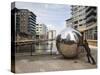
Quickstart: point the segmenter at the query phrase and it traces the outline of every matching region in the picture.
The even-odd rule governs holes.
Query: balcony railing
[[[87,24],[88,22],[92,22],[96,20],[96,16],[92,15],[86,19]]]
[[[83,26],[78,26],[78,30],[81,32],[86,30],[86,25],[81,25]]]
[[[89,10],[86,14],[88,15],[94,12],[94,9],[93,8]]]

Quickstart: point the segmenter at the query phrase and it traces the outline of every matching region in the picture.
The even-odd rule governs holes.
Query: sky
[[[15,4],[15,8],[16,7],[20,9],[27,9],[33,12],[37,17],[36,18],[36,22],[38,23],[42,23],[46,25],[49,31],[50,30],[56,30],[57,35],[58,34],[65,28],[66,28],[66,24],[65,20],[69,19],[71,16],[71,9],[70,5],[58,4],[54,4],[40,3],[26,2],[16,2]]]

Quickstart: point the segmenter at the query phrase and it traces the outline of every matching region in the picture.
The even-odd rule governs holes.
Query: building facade
[[[73,22],[72,23],[74,28],[80,30],[80,31],[84,31],[85,25],[86,27],[85,21],[86,23],[85,16],[86,18],[85,9],[86,11],[85,6],[75,6],[77,5],[71,7],[73,8],[70,10],[72,10],[71,15],[72,13],[72,20]]]
[[[71,11],[72,17],[72,22],[73,28],[77,29],[78,30],[83,33],[84,37],[84,39],[93,40],[97,40],[97,8],[96,7],[88,6],[78,6],[74,5],[76,6],[71,6],[72,8],[71,9],[72,13]]]
[[[28,30],[33,36],[36,35],[36,15],[34,13],[30,12],[29,14],[28,21],[28,27],[29,25]]]
[[[86,32],[85,30],[86,39],[90,39],[97,40],[97,8],[95,7],[91,7],[87,6],[86,9]]]
[[[27,9],[18,9],[18,10],[15,14],[15,19],[16,29],[15,27],[16,31],[17,38],[18,40],[21,39],[26,39],[24,38],[28,39],[27,38],[30,39],[31,39],[35,38],[36,34],[35,30],[36,24],[36,15]]]
[[[46,39],[47,37],[47,28],[45,24],[37,24],[36,27],[36,38],[39,39]]]

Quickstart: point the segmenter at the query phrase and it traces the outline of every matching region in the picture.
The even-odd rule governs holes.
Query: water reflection
[[[38,53],[45,52],[48,48],[47,42],[41,42],[43,43],[39,43],[35,44],[35,51]]]
[[[65,41],[71,41],[72,40],[77,43],[79,40],[80,35],[81,37],[81,33],[78,31],[70,27],[68,27],[62,31],[61,32],[59,35],[61,36],[61,39],[65,39]]]

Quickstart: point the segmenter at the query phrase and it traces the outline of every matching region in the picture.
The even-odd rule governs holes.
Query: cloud
[[[70,6],[61,4],[53,4],[39,3],[24,2],[16,2],[16,7],[18,7],[20,9],[28,9],[37,15],[37,21],[36,19],[37,23],[42,23],[46,25],[48,25],[46,26],[50,29],[55,29],[57,32],[58,35],[61,31],[62,30],[65,28],[65,20],[69,18],[70,18],[71,14],[70,15],[71,10],[70,12]]]
[[[52,4],[46,3],[48,4],[43,4],[44,6],[44,8],[49,9],[53,9],[51,10],[55,9],[53,10],[58,9],[62,9],[66,7],[66,5],[64,4]]]

